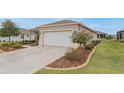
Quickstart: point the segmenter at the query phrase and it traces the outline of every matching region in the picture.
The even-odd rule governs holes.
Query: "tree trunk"
[[[25,42],[24,43],[25,39],[24,34],[21,35],[22,41],[23,45]]]
[[[23,44],[25,43],[24,40],[25,42],[25,37],[23,35]]]
[[[11,36],[10,35],[8,36],[9,40],[9,44],[7,46],[7,50],[10,46]]]
[[[39,35],[37,35],[36,41],[36,45],[40,44],[39,43]]]
[[[81,43],[79,43],[79,47],[82,48],[83,46],[83,44]]]
[[[79,46],[80,47],[83,45],[80,43]]]
[[[30,41],[32,37],[31,35],[32,35],[30,31]]]
[[[86,44],[84,44],[84,49],[86,46]]]
[[[10,47],[11,36],[9,34],[9,45]]]

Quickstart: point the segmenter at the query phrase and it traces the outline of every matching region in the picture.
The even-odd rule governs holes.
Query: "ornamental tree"
[[[6,20],[2,23],[0,31],[0,36],[4,37],[8,37],[9,39],[9,45],[11,41],[11,36],[15,36],[19,35],[19,29],[17,25],[13,22],[10,20]]]
[[[79,48],[80,47],[84,46],[85,47],[88,42],[89,41],[93,38],[92,37],[89,33],[85,33],[82,31],[79,32],[75,31],[71,34],[73,35],[70,37],[73,43],[78,43],[79,44]]]

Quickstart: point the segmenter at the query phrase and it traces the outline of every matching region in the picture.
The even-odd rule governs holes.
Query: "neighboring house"
[[[124,40],[124,30],[120,30],[122,31],[118,31],[117,34],[117,39],[120,40]]]
[[[111,39],[109,40],[113,39],[117,39],[117,36],[115,35],[108,35],[107,34],[106,39]]]
[[[35,38],[35,33],[31,31],[26,29],[20,28],[20,34],[17,36],[11,36],[11,41],[17,41],[30,40],[34,40]],[[0,37],[0,41],[9,41],[9,38],[7,37]]]
[[[77,47],[77,44],[72,43],[71,39],[70,38],[71,34],[72,36],[73,31],[83,31],[88,33],[92,35],[93,39],[93,40],[97,40],[97,33],[93,30],[83,24],[73,21],[69,20],[63,20],[61,21],[52,23],[44,25],[42,25],[38,27],[31,29],[32,30],[36,31],[40,33],[39,38],[39,45],[43,45],[58,46],[73,47]]]
[[[97,34],[97,38],[100,39],[106,38],[107,37],[107,33],[95,30]]]

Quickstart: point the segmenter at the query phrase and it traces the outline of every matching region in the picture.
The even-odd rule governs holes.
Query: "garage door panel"
[[[70,40],[71,32],[69,31],[67,32],[44,32],[44,45],[48,45],[57,46],[67,46],[68,47],[72,45],[71,38]]]

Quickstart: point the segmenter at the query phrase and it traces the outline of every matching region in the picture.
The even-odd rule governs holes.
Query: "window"
[[[97,34],[97,38],[99,38],[99,34]]]
[[[29,34],[27,34],[27,37],[29,37]]]
[[[23,35],[22,33],[20,38],[24,38],[24,33]]]

